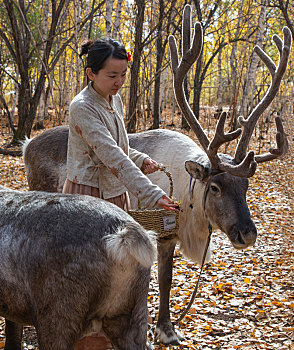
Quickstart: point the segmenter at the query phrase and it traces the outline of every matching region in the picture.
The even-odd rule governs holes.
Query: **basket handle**
[[[159,164],[157,170],[155,171],[161,171],[166,174],[166,175],[168,178],[170,183],[170,187],[169,196],[171,198],[173,194],[173,181],[171,173],[168,171],[166,166],[162,164]],[[140,202],[138,199],[138,209],[141,209]]]

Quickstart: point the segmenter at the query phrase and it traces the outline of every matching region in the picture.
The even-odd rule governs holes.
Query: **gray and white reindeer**
[[[147,344],[147,299],[150,276],[150,270],[156,255],[156,246],[153,232],[145,230],[124,211],[113,204],[96,198],[86,196],[34,191],[16,191],[0,186],[0,316],[5,317],[6,324],[5,329],[6,337],[5,350],[21,350],[23,324],[35,325],[40,350],[74,350],[76,342],[83,336],[103,329],[117,350],[144,350],[151,347]]]
[[[225,233],[235,248],[243,249],[254,244],[257,236],[257,230],[251,218],[246,201],[246,194],[248,186],[248,178],[254,175],[258,163],[269,161],[282,156],[287,152],[288,144],[280,117],[276,117],[277,132],[276,137],[277,147],[262,155],[255,155],[253,151],[246,153],[252,133],[259,118],[273,100],[279,90],[280,84],[287,67],[292,41],[291,33],[287,27],[283,28],[284,39],[274,34],[273,39],[279,52],[279,62],[277,66],[259,46],[253,48],[271,73],[272,82],[264,97],[247,118],[238,118],[241,129],[228,133],[224,132],[226,113],[222,114],[217,125],[215,135],[210,142],[186,100],[183,88],[183,80],[189,69],[198,58],[203,46],[203,35],[200,23],[196,23],[193,38],[191,30],[191,7],[187,4],[183,12],[182,46],[182,57],[179,63],[177,47],[173,35],[169,39],[175,94],[179,106],[199,141],[201,149],[188,137],[178,132],[167,130],[153,130],[129,135],[130,146],[149,155],[153,159],[168,166],[174,180],[174,195],[181,203],[182,212],[179,217],[180,222],[178,235],[169,239],[160,239],[158,246],[158,267],[160,298],[159,314],[156,329],[156,338],[160,343],[178,345],[182,336],[174,329],[170,317],[169,301],[172,278],[173,257],[175,246],[179,242],[181,251],[191,260],[200,263],[209,233],[209,224]],[[62,126],[47,131],[27,142],[24,147],[24,160],[29,185],[32,190],[61,191],[66,175],[66,163],[68,127]],[[219,146],[240,137],[234,156],[218,153]],[[152,181],[168,192],[168,183],[159,172],[149,175]],[[137,200],[132,195],[132,205],[136,208]],[[209,250],[207,260],[212,257]],[[192,180],[193,194],[189,181]]]

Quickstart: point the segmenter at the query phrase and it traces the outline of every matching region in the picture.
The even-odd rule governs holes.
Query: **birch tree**
[[[250,64],[248,68],[245,84],[243,91],[243,93],[240,110],[239,114],[245,117],[250,113],[250,106],[252,107],[255,88],[256,78],[257,64],[258,66],[259,59],[258,55],[253,51]],[[264,34],[266,21],[266,8],[265,1],[262,1],[260,9],[260,12],[258,20],[258,28],[256,41],[256,45],[263,47],[262,42]]]
[[[135,37],[132,65],[131,69],[130,90],[130,94],[128,110],[127,115],[127,132],[131,133],[136,131],[136,111],[138,96],[138,88],[140,65],[141,55],[143,47],[142,44],[142,39],[144,18],[145,6],[145,0],[135,0],[136,10]]]
[[[114,24],[112,30],[112,38],[119,40],[120,40],[121,21],[122,7],[123,0],[117,0],[117,4],[116,8]]]
[[[114,0],[106,0],[106,15],[105,19],[106,29],[106,35],[108,38],[111,37],[112,27],[112,14],[113,10]]]
[[[222,111],[223,103],[223,92],[224,94],[223,87],[223,73],[222,69],[223,55],[223,47],[221,44],[220,47],[218,54],[218,80],[217,99],[217,108],[218,112]],[[223,45],[224,39],[225,27],[225,23],[223,22],[221,22],[221,38],[220,40]]]

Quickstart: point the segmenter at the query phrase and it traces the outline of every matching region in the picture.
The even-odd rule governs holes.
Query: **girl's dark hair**
[[[81,52],[79,56],[81,57],[86,54],[88,54],[86,62],[85,69],[89,67],[91,68],[94,74],[97,74],[99,70],[103,68],[105,64],[106,59],[110,57],[120,59],[124,59],[128,60],[126,49],[124,47],[121,43],[115,40],[111,39],[99,39],[94,41],[90,40],[84,41],[81,46]]]

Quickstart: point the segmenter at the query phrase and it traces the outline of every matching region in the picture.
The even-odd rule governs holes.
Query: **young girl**
[[[165,192],[155,185],[144,175],[156,171],[158,164],[146,155],[129,147],[128,139],[123,120],[123,106],[118,92],[125,82],[128,64],[128,56],[124,47],[118,42],[111,39],[88,41],[82,45],[81,56],[87,53],[86,74],[90,82],[73,100],[70,106],[68,151],[67,162],[67,179],[63,189],[63,193],[74,193],[85,194],[101,198],[111,202],[126,210],[130,209],[128,191],[138,198],[142,207],[152,208],[156,206],[167,209],[176,210],[177,205],[172,202]],[[111,343],[102,332],[98,335],[82,338],[76,346],[76,350],[105,349],[111,349]]]

